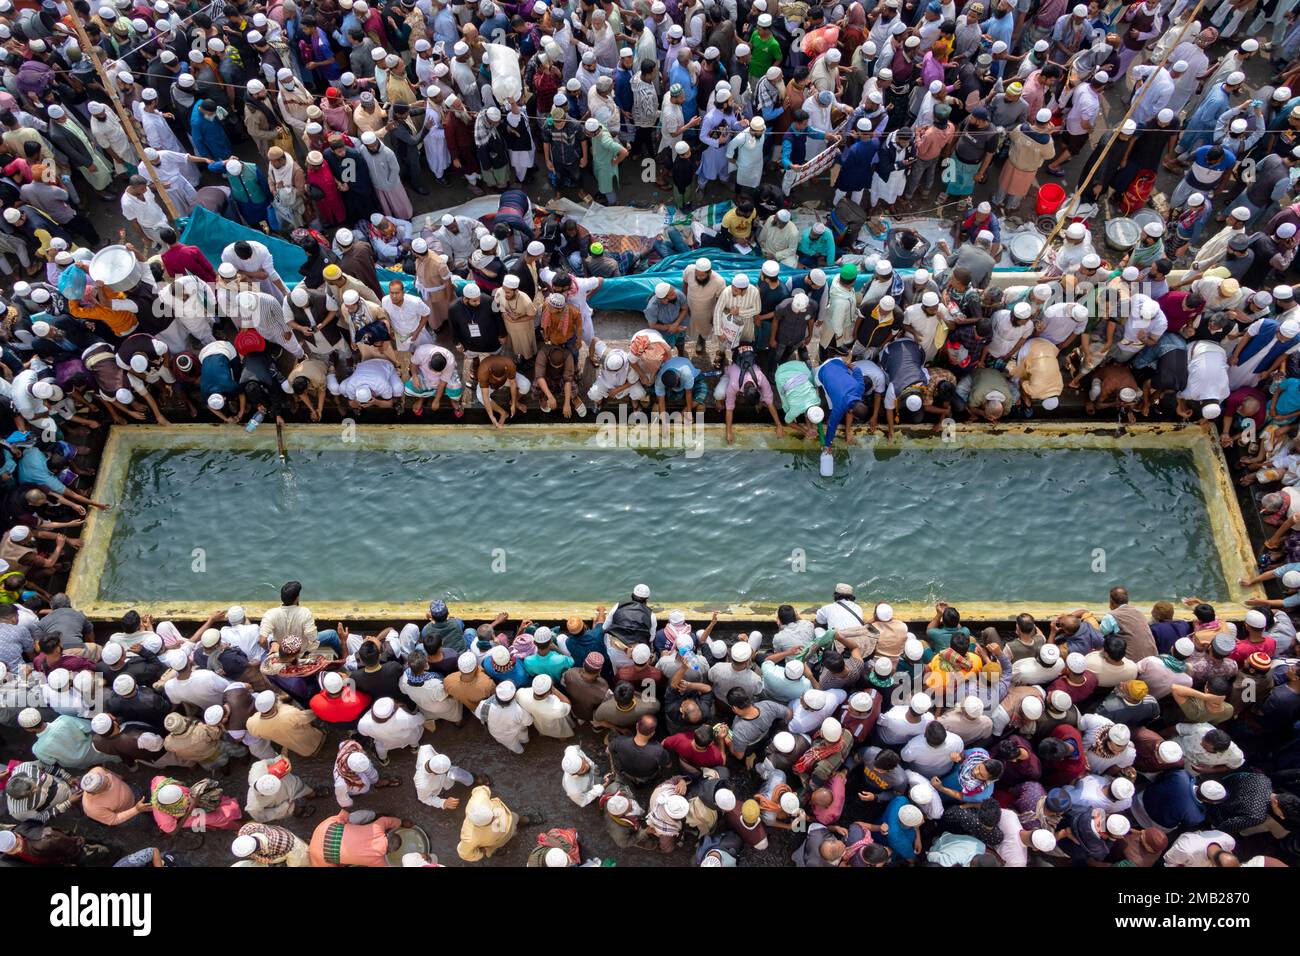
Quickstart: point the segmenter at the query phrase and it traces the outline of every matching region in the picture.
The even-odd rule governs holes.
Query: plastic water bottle
[[[830,450],[823,450],[820,457],[820,473],[822,477],[831,477],[834,473],[834,456]]]
[[[254,432],[263,421],[265,417],[265,411],[259,410],[251,417],[245,428],[246,432],[250,433]]]

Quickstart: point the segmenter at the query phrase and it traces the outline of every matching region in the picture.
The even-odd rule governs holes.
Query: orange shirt
[[[311,865],[317,867],[348,865],[377,867],[387,865],[388,841],[388,832],[402,825],[399,818],[386,816],[380,817],[368,824],[348,824],[349,813],[345,809],[336,814],[323,820],[314,830],[309,847]],[[344,823],[337,863],[326,862],[325,854],[326,839],[335,823]]]

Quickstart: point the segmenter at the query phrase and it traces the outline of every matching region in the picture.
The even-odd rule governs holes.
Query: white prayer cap
[[[895,668],[894,662],[888,657],[881,656],[876,658],[873,662],[873,670],[879,677],[886,677],[890,675],[894,672]],[[870,701],[868,697],[863,709],[870,707]]]
[[[585,760],[577,747],[573,746],[566,750],[561,763],[562,769],[565,774],[576,775],[581,771]]]
[[[649,586],[643,583],[639,583],[634,588],[632,592],[633,597],[640,600],[648,600],[651,594]]]
[[[630,803],[627,797],[621,794],[614,794],[606,803],[606,811],[612,815],[617,816],[626,813],[630,808]]]
[[[241,834],[232,841],[231,848],[232,853],[236,858],[244,859],[249,857],[258,850],[259,845],[256,839],[251,835],[245,834]]]
[[[488,655],[492,663],[500,667],[504,667],[509,665],[511,658],[510,649],[503,645],[498,644],[492,647]]]
[[[372,145],[378,142],[378,138],[373,131],[368,130],[363,132],[360,138],[363,145]]]
[[[1101,264],[1101,259],[1099,255],[1093,253],[1085,256],[1082,261],[1082,266],[1087,269],[1094,270],[1100,268]]]
[[[462,289],[462,296],[466,299],[477,299],[481,297],[481,290],[477,284],[472,282],[466,284]]]
[[[1166,108],[1159,111],[1157,115],[1157,120],[1163,124],[1167,124],[1173,121],[1175,117],[1175,113],[1172,109]]]
[[[916,806],[909,802],[902,806],[898,812],[898,820],[904,826],[911,828],[919,827],[924,821],[924,817],[922,811]]]
[[[984,705],[981,699],[973,695],[966,697],[962,704],[962,708],[967,717],[973,719],[977,719],[984,714]]]
[[[1121,274],[1122,280],[1126,282],[1136,282],[1141,274],[1135,266],[1127,266]]]
[[[503,702],[508,702],[514,699],[516,695],[516,687],[513,681],[506,680],[499,683],[496,688],[496,697]]]
[[[12,224],[16,224],[22,215],[21,211],[13,207],[9,207],[4,210],[3,215],[6,221]]]
[[[156,793],[156,802],[160,805],[164,806],[176,804],[184,798],[185,794],[181,787],[176,784],[165,784],[158,789]]]
[[[1241,45],[1241,50],[1245,52],[1252,53],[1258,51],[1260,47],[1259,41],[1252,37],[1243,41]]]
[[[927,805],[931,804],[935,796],[935,792],[930,784],[922,781],[913,785],[908,792],[908,797],[911,801],[919,806]]]
[[[827,742],[835,742],[840,740],[843,734],[843,730],[841,722],[833,717],[825,717],[820,726],[820,734]]]
[[[335,242],[339,245],[345,247],[352,245],[354,241],[354,235],[351,229],[345,228],[340,228],[335,235]]]
[[[758,18],[757,25],[762,28],[771,27],[773,21],[771,15],[767,13],[763,13]]]
[[[546,867],[551,868],[561,868],[569,866],[570,860],[567,853],[562,849],[558,847],[551,847],[546,852],[543,859]]]
[[[1082,223],[1074,222],[1069,225],[1066,230],[1066,238],[1073,240],[1082,240],[1086,234],[1086,229]]]
[[[113,724],[113,717],[105,712],[95,715],[91,722],[91,728],[93,733],[101,735],[107,734],[111,731]]]
[[[166,666],[175,671],[180,671],[190,666],[190,659],[188,655],[184,650],[175,649],[168,652],[163,659]]]
[[[341,692],[345,683],[343,676],[336,672],[327,672],[322,679],[322,685],[325,691],[330,694],[337,694]]]
[[[143,749],[148,751],[157,753],[162,751],[164,747],[164,742],[161,736],[152,732],[147,732],[141,734],[137,740],[138,745]]]
[[[18,845],[18,838],[15,831],[6,829],[8,830],[0,830],[0,853],[8,853],[14,850]]]
[[[619,57],[622,58],[631,57],[635,55],[632,49],[628,47],[622,47],[619,51]],[[709,48],[712,50],[716,50],[716,48]],[[706,59],[707,57],[708,51],[706,51]]]
[[[747,663],[752,657],[753,650],[747,641],[738,641],[730,647],[730,657],[733,662],[738,663]]]
[[[396,708],[396,704],[393,698],[389,697],[382,697],[375,701],[372,707],[373,715],[380,720],[384,720],[392,717]]]
[[[279,793],[283,785],[281,779],[277,776],[271,773],[267,773],[258,778],[254,786],[255,790],[263,796],[273,796]]]
[[[763,275],[770,277],[775,277],[779,275],[780,269],[779,263],[774,260],[769,259],[764,262],[761,268]]]
[[[1219,781],[1210,779],[1202,782],[1197,786],[1197,796],[1204,802],[1216,803],[1223,800],[1227,795],[1226,787]]]
[[[1133,796],[1135,788],[1132,782],[1126,778],[1122,777],[1116,777],[1111,781],[1110,786],[1111,795],[1116,799],[1120,800],[1127,799]]]
[[[1238,135],[1246,131],[1248,125],[1246,120],[1243,118],[1238,118],[1231,121],[1229,129],[1231,133]]]
[[[101,653],[101,659],[110,666],[121,661],[125,654],[125,650],[120,644],[106,644]]]
[[[1022,715],[1030,720],[1036,720],[1043,715],[1043,703],[1042,699],[1036,696],[1029,696],[1024,699],[1021,704],[1021,711]]]
[[[641,665],[647,664],[651,656],[651,651],[649,646],[643,643],[639,643],[633,647],[631,656],[634,664]]]
[[[561,293],[556,292],[550,294],[547,298],[548,304],[555,308],[563,308],[566,301],[565,296]]]
[[[785,754],[791,753],[795,745],[795,738],[789,731],[780,731],[773,737],[772,744],[773,748],[778,752]]]
[[[1230,86],[1239,85],[1245,81],[1245,74],[1240,71],[1234,71],[1229,74],[1226,80],[1226,84]]]
[[[1128,818],[1120,814],[1110,814],[1105,821],[1105,826],[1107,833],[1116,838],[1122,837],[1130,831],[1131,827],[1131,823]]]
[[[346,762],[348,769],[355,773],[366,773],[371,769],[372,764],[368,756],[364,752],[357,751],[348,755]]]
[[[541,242],[533,241],[528,244],[525,251],[528,255],[535,256],[542,256],[545,252],[545,247]]]
[[[486,111],[486,117],[491,122],[500,122],[502,118],[502,114],[499,108],[495,107],[489,107]]]
[[[1202,415],[1205,420],[1214,420],[1221,416],[1222,410],[1221,406],[1217,403],[1209,403],[1202,407]]]
[[[1122,124],[1120,132],[1124,135],[1133,135],[1137,129],[1137,122],[1131,119],[1128,119]]]
[[[417,237],[411,241],[411,250],[417,255],[422,255],[428,252],[428,243],[423,237]]]
[[[665,800],[663,805],[666,815],[673,820],[684,820],[689,811],[689,802],[685,797],[674,793]]]
[[[784,675],[787,680],[796,681],[800,679],[804,674],[804,666],[799,660],[787,660],[784,666]]]
[[[113,691],[120,696],[129,696],[136,690],[136,680],[129,674],[119,674],[114,680],[112,684]]]
[[[451,768],[451,759],[444,754],[439,753],[434,755],[428,764],[430,771],[434,773],[447,773]]]
[[[804,691],[800,701],[806,709],[813,712],[817,712],[825,708],[827,703],[826,694],[823,690],[816,688],[811,688]]]
[[[1083,654],[1076,652],[1072,652],[1066,656],[1066,667],[1071,673],[1078,674],[1082,674],[1086,669],[1086,660]]]
[[[107,106],[101,102],[96,101],[92,101],[88,104],[88,108],[91,113],[95,115],[101,115],[107,112]]]
[[[910,709],[918,715],[928,713],[932,708],[933,702],[930,696],[924,693],[917,693],[912,696],[909,703]]]
[[[589,134],[595,134],[601,129],[601,125],[600,121],[593,117],[589,117],[584,123],[584,130]]]
[[[894,616],[894,610],[890,604],[882,602],[876,605],[875,616],[878,621],[885,622],[892,621]]]
[[[749,45],[745,43],[737,44],[735,55],[739,57],[747,56],[751,54],[751,49]]]
[[[468,55],[469,51],[469,47],[467,43],[463,41],[457,41],[453,47],[453,54],[458,57]]]
[[[1031,831],[1030,838],[1030,842],[1033,848],[1038,851],[1044,853],[1048,853],[1054,851],[1057,845],[1057,841],[1054,834],[1050,829],[1040,828]]]
[[[1265,628],[1267,624],[1266,616],[1259,610],[1251,609],[1245,616],[1245,624],[1249,627],[1257,630]]]
[[[254,699],[255,708],[260,713],[264,713],[268,712],[275,706],[276,700],[276,696],[273,691],[267,690],[257,694]]]
[[[67,689],[71,682],[71,674],[67,669],[61,667],[52,670],[47,677],[48,686],[56,691],[62,691]]]
[[[921,304],[926,307],[931,308],[936,308],[939,304],[939,295],[932,290],[928,290],[921,296]]]
[[[190,73],[182,73],[177,80],[178,85],[184,88],[189,88],[195,86],[196,81],[194,75]],[[199,55],[198,62],[202,62],[203,56]],[[199,51],[192,51],[196,53]]]

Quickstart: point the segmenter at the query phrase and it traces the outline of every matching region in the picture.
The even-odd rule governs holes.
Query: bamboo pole
[[[1051,244],[1073,215],[1079,204],[1082,195],[1103,163],[1106,156],[1117,140],[1122,126],[1132,115],[1151,89],[1150,78],[1160,69],[1164,67],[1174,51],[1183,41],[1205,4],[1205,0],[1199,0],[1187,19],[1177,39],[1169,48],[1153,72],[1144,83],[1140,92],[1133,100],[1120,122],[1112,127],[1109,140],[1074,193],[1066,213],[1058,217],[1058,221],[1030,266],[1035,269],[1050,248]]]
[[[108,76],[96,46],[91,43],[75,6],[69,4],[68,13],[78,37],[84,55],[89,56],[125,131],[140,158],[140,166],[146,169],[160,200],[174,223],[180,216],[166,188],[158,176],[156,168],[144,159],[144,147],[136,131],[134,119],[126,110],[118,97],[115,85]]]

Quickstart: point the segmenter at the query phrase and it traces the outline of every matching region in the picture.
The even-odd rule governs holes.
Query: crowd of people
[[[462,861],[487,859],[532,827],[531,865],[625,864],[685,848],[702,867],[767,862],[773,845],[801,866],[1272,866],[1292,863],[1300,811],[1300,673],[1290,612],[1300,601],[1300,306],[1288,277],[1298,240],[1300,25],[1281,2],[995,0],[811,4],[737,0],[557,2],[75,0],[20,8],[0,0],[0,411],[0,667],[4,859],[36,864],[178,865],[195,850],[176,837],[225,830],[237,865],[432,865],[418,820],[454,814]],[[588,620],[466,623],[435,599],[425,621],[365,634],[318,628],[294,581],[260,622],[231,606],[189,633],[132,612],[103,634],[60,591],[90,508],[97,440],[107,424],[198,422],[235,426],[481,410],[496,429],[529,412],[579,419],[608,406],[724,413],[728,442],[738,413],[827,449],[863,430],[1063,414],[1076,393],[1084,414],[1193,421],[1218,434],[1268,529],[1256,578],[1274,593],[1234,620],[1197,598],[1140,611],[1117,586],[1104,613],[1079,610],[972,631],[946,602],[912,628],[844,583],[812,617],[783,604],[770,632],[726,635],[671,608],[661,623],[646,586]],[[471,718],[514,755],[540,737],[573,740],[553,773],[566,818],[542,820],[438,738],[437,727]],[[533,200],[544,179],[555,196],[616,205],[634,180],[670,193],[676,213],[708,212],[637,247]],[[1059,179],[1079,193],[1030,271],[997,275],[1017,224]],[[602,290],[671,255],[686,264],[645,288],[643,327],[622,339],[597,304]],[[461,187],[500,195],[495,213],[416,215],[417,198]],[[410,749],[415,765],[404,816],[378,816],[366,796],[408,782],[383,770]],[[232,240],[206,249],[181,238],[199,208],[220,217]],[[104,842],[76,832],[82,815],[111,835]],[[582,852],[593,830],[619,854]],[[329,754],[328,780],[300,765]]]

